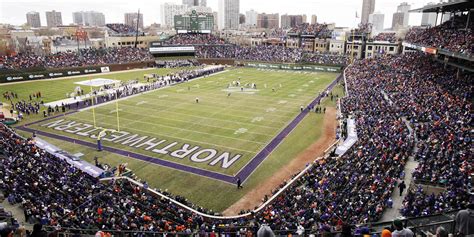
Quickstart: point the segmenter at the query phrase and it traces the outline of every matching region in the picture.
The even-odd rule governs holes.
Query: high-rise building
[[[435,26],[436,24],[436,17],[437,15],[438,14],[430,12],[432,13],[423,13],[422,15],[421,26]],[[435,3],[431,2],[424,7],[435,5]]]
[[[279,27],[279,15],[278,13],[272,14],[260,13],[262,14],[258,14],[257,19],[257,28],[261,28],[274,29]]]
[[[303,23],[308,23],[307,15],[305,13],[303,16],[302,14]]]
[[[281,16],[281,28],[286,29],[288,29],[294,27],[303,23],[303,16],[301,15],[288,15],[286,14]]]
[[[311,24],[316,24],[317,22],[317,16],[316,15],[312,15],[311,18]]]
[[[183,0],[182,3],[183,5],[190,6],[199,6],[199,0]]]
[[[62,21],[62,17],[61,12],[57,12],[54,10],[52,11],[47,11],[46,14],[47,26],[50,27],[55,27],[63,24]]]
[[[203,6],[189,6],[191,7],[186,7],[184,11],[184,13],[192,13],[190,12],[195,11],[199,13],[212,13],[212,8]]]
[[[83,12],[74,12],[72,13],[73,17],[73,23],[77,25],[84,25]]]
[[[246,25],[251,26],[252,26],[256,27],[257,23],[257,20],[258,12],[257,12],[253,10],[249,10],[251,11],[246,11]]]
[[[137,27],[137,21],[139,21],[138,24],[138,28],[139,28],[143,29],[144,27],[143,19],[143,15],[141,12],[138,17],[138,13],[125,13],[124,16],[124,22],[125,24],[135,28]]]
[[[239,24],[245,24],[246,21],[245,14],[239,14]]]
[[[27,23],[30,27],[37,28],[41,27],[40,14],[37,12],[34,11],[26,13]]]
[[[405,28],[408,27],[409,17],[409,11],[411,8],[411,6],[406,2],[402,2],[397,8],[397,12],[401,12],[404,13],[403,23],[403,27]]]
[[[218,18],[219,16],[218,23],[219,29],[237,29],[239,25],[240,0],[219,0],[218,3],[218,13],[219,11]]]
[[[404,2],[397,7],[397,12],[393,14],[392,25],[392,29],[398,30],[399,29],[408,27],[409,15],[409,11],[411,7],[408,3]]]
[[[105,17],[103,13],[92,11],[82,11],[78,12],[73,12],[73,20],[74,24],[88,26],[104,26],[105,24]]]
[[[368,23],[372,24],[372,32],[379,32],[383,31],[384,27],[384,14],[377,12],[378,13],[373,13],[369,15],[369,18]]]
[[[362,8],[361,21],[362,24],[367,24],[368,22],[369,15],[373,13],[375,8],[375,0],[363,0]]]
[[[403,25],[405,14],[401,12],[397,12],[393,14],[392,21],[392,28],[393,30],[397,30],[403,28]]]
[[[182,5],[185,5],[190,7],[191,6],[199,6],[206,7],[207,5],[207,0],[183,0],[182,3]]]
[[[187,9],[187,5],[181,5],[170,3],[165,3],[161,5],[161,18],[162,25],[166,26],[167,27],[174,27],[174,18],[176,15],[180,15],[185,13]]]

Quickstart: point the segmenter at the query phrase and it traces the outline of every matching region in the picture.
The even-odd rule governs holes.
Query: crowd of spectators
[[[17,70],[22,69],[38,67],[55,68],[63,68],[72,67],[91,66],[105,64],[116,64],[132,62],[136,62],[155,59],[149,53],[147,49],[133,48],[100,48],[99,49],[93,48],[81,49],[79,53],[74,51],[62,52],[45,56],[40,56],[28,53],[24,53],[13,56],[5,56],[0,61],[2,65],[0,68]]]
[[[249,47],[233,45],[223,45],[219,46],[217,45],[215,46],[202,46],[198,47],[196,53],[198,58],[231,58],[239,60],[267,61],[270,62],[299,62],[302,58],[303,54],[303,50],[301,49],[285,48],[287,47],[272,45],[260,45],[253,47]]]
[[[324,53],[317,52],[313,53],[305,53],[302,60],[304,62],[320,64],[337,65],[348,65],[350,60],[346,55],[337,54],[329,53]]]
[[[114,32],[111,33],[124,36],[135,36],[137,33],[136,28],[125,24],[119,23],[109,23],[111,24],[106,24],[106,28],[107,27]],[[138,32],[139,35],[143,35],[145,33],[141,32]]]
[[[385,32],[387,33],[380,33],[378,34],[374,37],[373,38],[374,41],[387,41],[393,43],[397,41],[399,39],[396,37],[396,33],[389,33]]]
[[[223,39],[218,36],[211,34],[176,34],[164,42],[164,45],[220,45],[228,43]]]
[[[157,67],[162,68],[167,68],[186,67],[198,66],[200,65],[198,61],[196,60],[188,59],[190,60],[186,60],[182,59],[184,60],[156,60],[155,63]]]
[[[446,191],[436,195],[424,192],[421,187],[410,190],[403,204],[402,215],[411,216],[429,215],[445,211],[460,208],[468,203],[468,177],[473,171],[472,155],[471,151],[472,145],[471,129],[472,121],[472,96],[474,88],[471,75],[467,74],[457,73],[456,69],[446,68],[441,64],[431,60],[428,56],[418,53],[395,56],[388,56],[381,58],[359,61],[353,66],[371,74],[373,87],[387,95],[390,102],[394,104],[396,109],[395,113],[396,117],[405,117],[412,125],[418,141],[416,150],[412,154],[419,163],[413,174],[415,185],[421,182],[446,186]]]
[[[182,232],[201,231],[210,232],[215,225],[250,226],[254,223],[267,223],[273,230],[293,230],[300,229],[315,232],[329,232],[341,227],[345,223],[363,223],[379,220],[413,145],[408,130],[402,121],[392,114],[393,107],[383,99],[372,80],[361,78],[361,74],[369,76],[370,72],[354,69],[349,72],[348,85],[352,95],[343,101],[343,113],[352,116],[356,119],[360,130],[358,144],[344,156],[337,158],[330,158],[317,162],[295,183],[273,202],[261,211],[246,218],[219,221],[206,219],[165,200],[154,197],[149,193],[127,182],[115,182],[103,184],[81,172],[72,166],[36,147],[32,140],[23,140],[3,127],[0,145],[6,152],[7,156],[0,163],[1,187],[7,194],[10,203],[19,203],[24,207],[26,219],[39,221],[47,225],[92,229],[96,228],[126,230],[177,231]],[[190,205],[183,198],[177,197],[178,200]],[[184,72],[180,77],[186,77],[188,73]]]
[[[365,34],[369,34],[372,30],[372,24],[370,23],[361,23],[359,24],[358,25],[358,29],[357,27],[354,31],[353,30],[354,34],[358,35]]]
[[[317,53],[306,52],[301,48],[288,48],[283,46],[273,45],[260,45],[253,47],[249,47],[233,45],[217,45],[213,46],[201,46],[197,48],[196,55],[199,58],[230,58],[240,60],[242,60],[276,62],[293,63],[301,63],[305,62],[325,64],[347,65],[348,59],[346,55],[339,55],[327,53],[323,53],[315,52]]]
[[[474,54],[474,20],[471,16],[469,24],[467,23],[468,17],[466,14],[461,16],[455,16],[442,24],[437,26],[425,29],[419,28],[412,28],[407,34],[405,38],[407,42],[420,45],[445,49],[449,51],[463,54],[472,55]],[[466,28],[466,24],[470,25]]]
[[[473,145],[470,135],[473,84],[470,75],[460,75],[433,62],[426,56],[417,53],[382,57],[357,61],[346,70],[346,84],[349,94],[341,100],[341,111],[344,117],[356,119],[358,140],[342,157],[329,157],[318,161],[302,176],[264,209],[245,218],[218,221],[205,218],[180,207],[165,199],[158,198],[151,193],[126,181],[113,181],[102,183],[52,155],[36,147],[33,140],[20,138],[0,124],[0,146],[5,152],[5,158],[0,158],[0,187],[10,202],[21,204],[25,211],[25,218],[49,225],[93,229],[141,230],[191,233],[212,232],[215,226],[252,226],[266,222],[273,230],[306,230],[319,233],[339,230],[347,224],[374,222],[379,220],[384,210],[390,206],[389,201],[398,180],[403,177],[403,170],[409,156],[413,155],[421,162],[414,174],[414,178],[447,184],[447,191],[438,195],[427,195],[420,189],[410,191],[405,200],[402,214],[409,216],[425,215],[447,210],[466,204],[465,188],[467,176],[473,170],[469,148]],[[202,75],[202,70],[180,72],[173,77],[180,81]],[[181,197],[174,198],[205,213],[207,210],[194,206]],[[411,123],[415,132],[410,132],[402,117]]]
[[[309,35],[314,36],[317,38],[331,38],[332,32],[333,31],[329,29],[327,24],[320,24],[318,23],[314,24],[304,23],[290,29],[288,33],[288,34]]]
[[[274,29],[270,29],[272,30],[268,33],[265,33],[264,37],[269,38],[286,38],[287,36],[287,31],[281,28],[276,28]]]

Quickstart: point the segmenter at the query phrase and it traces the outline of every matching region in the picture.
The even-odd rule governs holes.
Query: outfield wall
[[[0,72],[0,83],[4,83],[20,81],[33,80],[37,80],[63,77],[81,75],[86,75],[98,73],[117,71],[133,69],[138,68],[150,67],[154,65],[154,61],[145,61],[141,62],[137,62],[121,64],[112,64],[93,66],[77,67],[56,69],[38,68],[26,70],[6,70]]]

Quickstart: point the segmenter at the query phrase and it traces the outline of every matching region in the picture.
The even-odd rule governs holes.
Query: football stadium
[[[288,1],[274,1],[282,12],[269,14],[250,10],[247,0],[184,1],[159,2],[162,24],[148,22],[146,6],[124,14],[124,23],[112,20],[118,8],[98,12],[105,3],[94,3],[97,11],[72,12],[72,24],[63,24],[61,12],[46,10],[47,26],[41,24],[40,9],[49,3],[34,3],[26,8],[14,2],[4,2],[1,11],[7,17],[9,9],[18,9],[17,15],[26,13],[27,23],[1,22],[9,19],[0,17],[0,237],[94,236],[307,236],[474,236],[473,74],[474,68],[474,1],[458,0],[430,3],[424,1],[387,3],[380,0],[357,0],[357,9],[332,3],[301,3],[300,14],[284,14]],[[345,16],[347,21],[329,23],[321,9],[356,11],[355,16]],[[392,25],[387,29],[383,12],[393,13]],[[65,13],[73,7],[57,5]]]

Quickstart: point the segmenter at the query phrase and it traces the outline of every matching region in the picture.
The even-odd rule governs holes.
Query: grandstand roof
[[[470,0],[457,0],[459,1],[440,3],[438,4],[425,6],[421,8],[410,10],[410,12],[442,12],[463,11],[467,11],[473,9],[474,9],[474,2]]]

